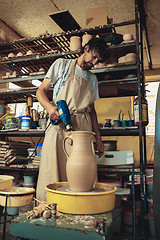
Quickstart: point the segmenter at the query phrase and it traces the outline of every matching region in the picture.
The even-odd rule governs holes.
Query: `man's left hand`
[[[96,140],[97,148],[98,151],[96,151],[96,156],[97,154],[99,158],[103,155],[104,151],[104,146],[102,141],[101,138],[97,138]]]

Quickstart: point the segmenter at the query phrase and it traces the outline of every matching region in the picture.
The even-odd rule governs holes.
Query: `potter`
[[[54,62],[48,71],[42,83],[38,89],[36,95],[38,100],[47,112],[48,112],[49,118],[55,121],[59,119],[59,114],[56,102],[62,100],[66,101],[71,117],[71,121],[74,132],[79,131],[91,131],[95,132],[97,148],[98,148],[98,154],[103,155],[104,148],[100,134],[96,112],[94,106],[94,102],[99,99],[98,86],[98,81],[95,75],[89,71],[97,63],[105,61],[109,56],[109,50],[104,40],[99,38],[92,38],[84,47],[80,56],[76,59],[70,59],[60,58],[55,61]],[[46,200],[46,195],[45,188],[48,183],[61,182],[67,181],[66,166],[67,162],[67,158],[62,148],[64,138],[71,135],[64,127],[63,124],[55,125],[50,124],[45,134],[45,138],[43,142],[42,154],[40,164],[36,195],[38,200]],[[92,181],[89,188],[81,190],[90,191],[95,180],[95,176],[90,180],[88,176],[89,169],[87,172],[87,179],[84,181],[86,186],[86,183]],[[53,102],[51,103],[47,97],[47,93],[51,87],[53,85]],[[69,153],[68,149],[73,147],[69,145],[70,141],[66,141],[65,144],[66,148]],[[91,172],[96,172],[96,161]],[[76,159],[80,154],[82,159],[85,157],[79,152],[76,156]],[[80,159],[76,162],[80,163]],[[88,152],[89,146],[87,150]]]
[[[93,141],[94,139],[95,133],[88,131],[74,131],[71,136],[68,136],[64,138],[63,145],[64,151],[68,158],[66,167],[67,177],[70,189],[75,192],[86,192],[91,191],[96,180],[97,172],[97,164],[93,145]],[[70,156],[66,150],[65,143],[69,138],[71,141],[72,149],[70,154]]]

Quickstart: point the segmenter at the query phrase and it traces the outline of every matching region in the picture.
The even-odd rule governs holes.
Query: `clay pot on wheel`
[[[72,135],[65,138],[64,137],[63,145],[64,151],[68,158],[67,161],[66,169],[68,182],[70,189],[75,192],[86,192],[91,191],[95,182],[97,174],[97,165],[93,144],[94,134],[93,132],[85,131],[74,131],[76,132],[72,132]],[[73,144],[71,154],[69,155],[66,150],[65,145],[66,139],[70,139]]]

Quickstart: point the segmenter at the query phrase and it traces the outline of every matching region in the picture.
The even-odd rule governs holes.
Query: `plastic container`
[[[30,176],[23,176],[24,180],[24,184],[33,184],[34,180],[34,176],[32,175]]]
[[[121,122],[121,126],[124,127],[126,127],[128,125],[128,121],[126,120],[122,120]]]
[[[37,155],[40,156],[41,156],[42,150],[42,148],[43,144],[41,143],[42,144],[38,144],[38,147],[36,143],[35,145],[37,146]]]
[[[32,125],[31,126],[32,129],[36,129],[38,126],[38,121],[33,121]]]
[[[128,126],[134,126],[134,120],[130,120],[132,119],[128,120]]]
[[[30,156],[34,157],[35,155],[35,151],[34,153],[35,149],[36,148],[28,148],[28,157],[32,157]]]
[[[114,127],[120,127],[121,125],[121,121],[119,120],[115,120],[113,121],[114,123]]]
[[[18,121],[18,128],[21,129],[22,117],[23,116],[19,116],[17,117]]]
[[[7,214],[13,216],[19,215],[18,214],[18,209],[19,211],[18,207],[7,207]]]
[[[20,128],[25,130],[30,128],[31,116],[27,115],[26,116],[22,116],[21,126],[22,127]]]

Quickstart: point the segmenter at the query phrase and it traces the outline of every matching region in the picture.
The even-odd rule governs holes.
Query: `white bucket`
[[[21,127],[21,129],[25,129],[23,130],[28,129],[30,128],[30,124],[31,118],[28,114],[28,116],[22,116]]]

